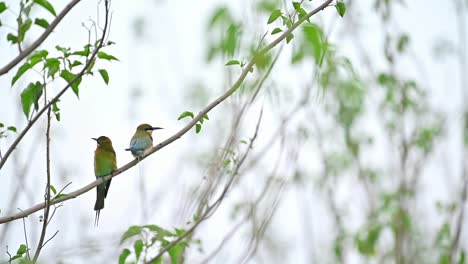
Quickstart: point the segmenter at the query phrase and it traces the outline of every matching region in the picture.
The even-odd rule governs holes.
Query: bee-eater
[[[131,151],[132,155],[136,158],[139,159],[145,154],[153,147],[153,142],[152,133],[154,130],[163,129],[160,127],[152,127],[151,125],[147,124],[142,124],[137,127],[137,128],[135,133],[131,139],[129,148],[126,149],[126,151]]]
[[[94,166],[95,174],[96,178],[106,176],[110,174],[117,169],[116,156],[115,152],[113,148],[111,140],[108,137],[102,136],[98,138],[91,138],[97,142],[97,147],[95,151],[94,162]],[[94,208],[96,211],[95,222],[96,227],[99,220],[100,210],[104,208],[104,201],[106,197],[110,187],[111,179],[97,186],[97,193],[96,202]]]

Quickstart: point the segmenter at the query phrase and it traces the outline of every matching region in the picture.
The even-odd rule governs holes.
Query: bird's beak
[[[98,141],[97,138],[91,138],[91,139],[96,141],[97,142]]]
[[[149,130],[157,130],[162,129],[164,128],[158,127],[153,127]]]

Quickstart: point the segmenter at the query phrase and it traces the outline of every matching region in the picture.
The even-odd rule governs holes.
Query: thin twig
[[[149,152],[139,159],[140,162],[157,151],[182,137],[185,134],[203,117],[214,108],[230,96],[237,90],[245,79],[247,75],[254,66],[256,57],[253,57],[245,67],[237,80],[232,87],[197,114],[186,126],[172,136],[152,148]],[[135,159],[115,171],[111,174],[100,178],[81,188],[66,195],[67,196],[52,200],[51,204],[59,203],[71,199],[75,198],[89,191],[99,185],[135,166],[139,161]],[[275,40],[259,52],[256,56],[261,56],[273,48],[283,40],[302,23],[315,14],[327,7],[333,0],[327,0],[327,1],[303,17],[295,23]],[[24,217],[45,208],[45,203],[40,203],[19,213],[12,215],[0,218],[0,224],[12,221]],[[53,100],[53,101],[63,94],[64,88]],[[37,116],[31,122],[31,123],[35,122],[41,113],[39,112]],[[23,136],[31,126],[29,126],[22,132]],[[14,144],[18,144],[19,140],[17,139]],[[3,160],[0,163],[0,168],[1,168]]]
[[[31,261],[31,256],[30,258],[29,250],[30,250],[27,236],[27,232],[25,222],[25,218],[22,218],[23,222],[23,228],[25,240],[26,246],[26,255],[29,261]]]
[[[207,207],[204,213],[196,223],[182,235],[170,243],[159,252],[156,256],[146,263],[151,263],[155,261],[159,258],[165,253],[184,239],[192,233],[202,222],[210,217],[216,210],[225,197],[231,186],[234,179],[238,173],[239,170],[253,146],[253,144],[257,136],[263,113],[263,109],[262,109],[259,116],[253,137],[252,137],[249,145],[246,150],[246,151],[241,159],[233,170],[232,175],[222,192],[216,201],[211,205]]]
[[[40,46],[55,28],[67,14],[80,0],[74,0],[70,2],[54,20],[39,38],[27,48],[25,49],[16,57],[9,63],[7,65],[0,69],[0,76],[8,72],[26,57],[32,52]]]
[[[50,178],[51,174],[50,169],[50,135],[51,111],[51,107],[49,107],[47,113],[47,119],[46,142],[46,174],[47,180],[45,194],[45,201],[46,207],[44,208],[44,212],[42,229],[39,241],[33,258],[32,263],[36,263],[44,243],[46,232],[47,227],[49,222],[50,202],[51,199],[50,194]]]

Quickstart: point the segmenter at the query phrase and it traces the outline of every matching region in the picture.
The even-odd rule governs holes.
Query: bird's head
[[[142,124],[137,127],[137,131],[144,131],[150,135],[151,135],[154,130],[163,129],[160,127],[152,127],[151,125],[147,124]]]
[[[100,147],[104,149],[113,149],[111,140],[107,137],[105,136],[101,136],[98,138],[91,138],[97,142],[98,147]]]

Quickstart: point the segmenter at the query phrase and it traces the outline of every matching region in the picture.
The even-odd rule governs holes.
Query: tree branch
[[[20,62],[32,52],[45,41],[50,34],[61,21],[67,14],[80,0],[74,0],[70,2],[54,20],[39,38],[27,48],[20,52],[17,57],[12,60],[12,61],[2,68],[0,70],[0,76],[7,73]]]
[[[32,263],[36,263],[43,246],[44,240],[46,234],[46,230],[49,222],[50,202],[50,145],[50,134],[51,112],[51,108],[49,107],[47,112],[47,116],[48,120],[47,119],[46,142],[46,170],[47,180],[45,194],[45,202],[46,206],[44,210],[43,222],[42,229],[39,241],[33,258]]]
[[[104,40],[107,32],[109,19],[109,0],[105,0],[105,6],[106,10],[105,23],[101,38],[98,45],[94,50],[89,59],[86,63],[82,70],[77,74],[75,76],[55,97],[40,110],[37,113],[19,135],[13,143],[9,148],[3,157],[0,161],[0,171],[3,166],[10,155],[22,139],[39,118],[42,114],[64,94],[77,80],[83,76],[88,69],[93,63],[92,63],[97,54],[104,44]],[[76,0],[74,1],[78,2],[81,0]],[[72,1],[69,5],[73,3]]]
[[[189,131],[205,115],[235,92],[240,86],[255,63],[257,57],[262,55],[269,51],[283,40],[302,23],[315,14],[327,7],[333,0],[328,0],[296,22],[287,30],[276,39],[256,54],[249,62],[243,70],[239,77],[232,87],[197,114],[186,126],[172,136],[152,148],[149,152],[139,159],[140,162],[157,151],[177,140]],[[119,175],[136,165],[139,161],[135,159],[115,171],[111,174],[100,178],[77,190],[70,193],[65,196],[51,201],[51,205],[75,198],[87,192],[110,179]],[[19,213],[12,215],[0,218],[0,224],[19,219],[27,216],[44,208],[46,203],[40,203]],[[56,100],[69,86],[69,85],[51,101]],[[0,162],[0,169],[2,165]]]

